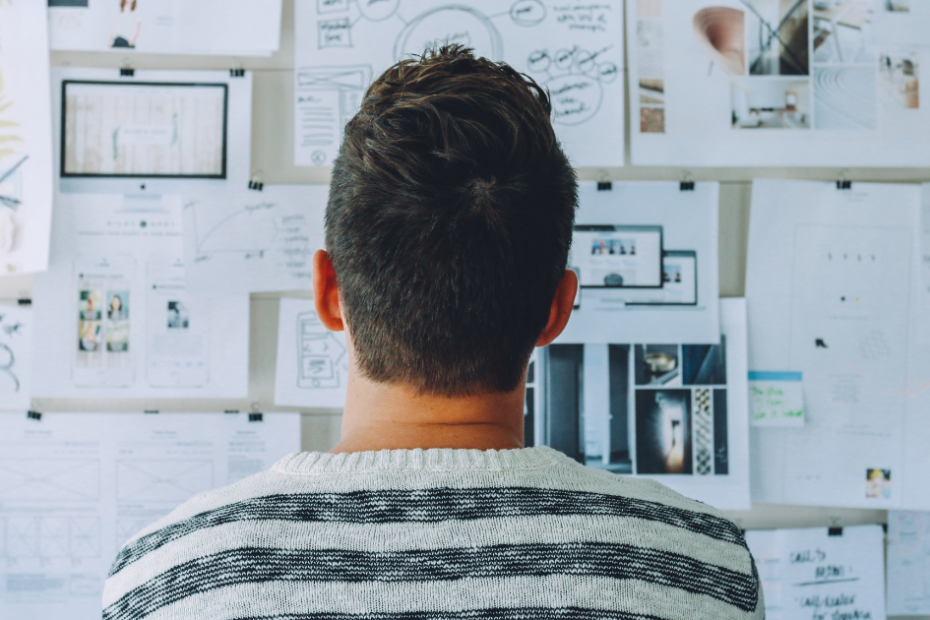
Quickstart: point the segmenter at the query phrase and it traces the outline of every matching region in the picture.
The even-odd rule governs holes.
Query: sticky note
[[[749,408],[751,425],[762,427],[797,427],[804,426],[804,406],[802,372],[766,371],[749,371]]]

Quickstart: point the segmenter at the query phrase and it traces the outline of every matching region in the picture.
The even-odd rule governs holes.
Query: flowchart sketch
[[[45,1],[29,0],[24,2],[5,2],[0,5],[0,154],[0,274],[9,274],[41,271],[48,267],[53,184],[51,113],[48,34]],[[4,362],[0,352],[0,368]]]
[[[116,469],[117,483],[117,500],[123,502],[138,500],[179,504],[200,492],[213,488],[214,484],[213,462],[206,460],[183,460],[175,461],[166,459],[145,461],[118,461]]]
[[[100,499],[100,461],[93,459],[64,459],[60,460],[32,459],[0,459],[0,501],[32,501],[48,503],[67,501],[92,502]]]
[[[384,2],[325,2],[298,0],[295,7],[295,164],[309,166],[330,166],[337,155],[344,126],[357,111],[369,83],[395,62],[423,54],[426,49],[447,44],[459,44],[490,60],[508,62],[518,71],[530,76],[551,94],[553,124],[562,144],[574,166],[615,166],[623,164],[623,9],[616,3],[561,3],[555,0],[518,0],[504,4],[491,0],[475,0],[446,4],[428,0],[388,0]]]
[[[0,305],[0,410],[29,410],[32,385],[32,369],[31,365],[32,349],[32,310],[27,307]]]
[[[277,362],[275,385],[275,403],[279,405],[328,408],[344,406],[349,363],[344,332],[332,332],[323,325],[316,313],[311,299],[281,299],[279,326]]]
[[[324,217],[328,196],[328,185],[269,185],[260,193],[246,190],[188,199],[184,205],[184,252],[189,286],[195,290],[234,293],[303,290],[311,289],[311,263],[314,252],[323,247]]]

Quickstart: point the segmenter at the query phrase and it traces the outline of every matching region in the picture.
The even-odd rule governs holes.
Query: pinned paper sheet
[[[880,525],[867,525],[831,530],[827,528],[757,531],[746,532],[745,539],[756,563],[765,599],[766,619],[773,620],[885,619],[883,532]]]
[[[793,427],[804,426],[804,405],[801,372],[783,372],[749,371],[749,393],[750,421],[753,426],[768,427]]]
[[[889,511],[888,519],[887,588],[887,612],[893,615],[909,615],[930,614],[930,512]]]

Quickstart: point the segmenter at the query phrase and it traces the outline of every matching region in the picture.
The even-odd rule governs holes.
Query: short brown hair
[[[546,325],[555,293],[566,266],[577,199],[577,179],[551,127],[549,95],[532,80],[507,65],[478,58],[462,46],[445,46],[392,66],[369,87],[358,114],[347,124],[342,148],[335,162],[326,217],[326,246],[332,260],[360,371],[373,381],[410,385],[421,392],[448,396],[511,391],[519,385],[534,345]]]

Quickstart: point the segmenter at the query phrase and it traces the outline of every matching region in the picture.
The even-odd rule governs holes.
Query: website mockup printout
[[[719,183],[698,182],[692,190],[682,190],[678,182],[612,182],[606,190],[592,182],[580,182],[579,187],[579,205],[569,266],[578,273],[581,285],[571,319],[556,343],[715,343],[720,337],[718,251],[718,209]]]
[[[60,194],[53,232],[54,246],[50,270],[35,277],[33,298],[35,316],[34,395],[45,397],[246,397],[248,386],[249,342],[249,298],[247,294],[210,294],[187,287],[183,257],[181,197],[166,195],[143,211],[121,194]]]
[[[802,372],[806,425],[796,428],[751,428],[753,502],[876,508],[930,509],[930,481],[924,473],[930,468],[930,421],[925,414],[930,404],[930,350],[920,337],[926,292],[921,293],[920,186],[858,183],[843,191],[832,182],[756,180],[753,185],[746,292],[749,314],[749,370]]]

